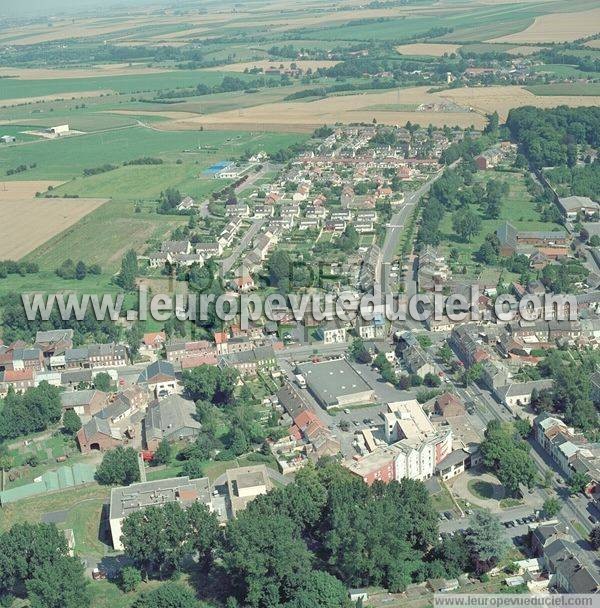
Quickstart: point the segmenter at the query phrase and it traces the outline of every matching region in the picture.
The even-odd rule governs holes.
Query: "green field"
[[[112,75],[86,78],[69,78],[36,80],[14,79],[3,79],[0,88],[0,100],[45,96],[50,95],[110,90],[123,94],[128,94],[170,89],[195,87],[200,83],[212,86],[221,82],[224,76],[232,74],[225,72],[194,70],[177,70],[171,72],[117,76]],[[243,74],[238,74],[241,79],[251,80],[254,76]]]
[[[16,177],[29,180],[45,179],[66,180],[82,175],[85,168],[94,168],[108,163],[114,165],[145,156],[158,157],[175,162],[178,158],[188,162],[198,163],[198,170],[208,167],[215,159],[236,158],[247,150],[254,152],[262,150],[272,152],[303,140],[307,137],[296,134],[201,131],[188,131],[176,132],[158,131],[140,126],[99,133],[94,133],[54,140],[45,140],[17,146],[0,147],[0,174],[13,167],[23,164],[31,165],[35,163],[37,167]],[[131,191],[131,198],[136,198],[136,193]]]
[[[542,74],[549,74],[561,78],[573,78],[577,79],[592,78],[598,77],[598,74],[583,72],[576,67],[571,65],[559,64],[547,64],[543,65],[535,66],[532,68],[534,72]]]
[[[535,85],[527,86],[526,89],[537,96],[600,96],[600,83],[556,83],[545,85]]]
[[[171,187],[177,187],[183,194],[198,198],[203,198],[227,185],[229,181],[209,178],[198,178],[200,173],[198,167],[194,164],[188,163],[182,164],[166,163],[162,165],[124,166],[112,171],[88,177],[78,177],[53,191],[59,196],[76,195],[83,197],[102,198],[107,197],[127,200],[146,199],[157,199],[161,191]]]

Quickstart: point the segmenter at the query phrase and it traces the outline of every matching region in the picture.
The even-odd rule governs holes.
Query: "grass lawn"
[[[252,466],[259,464],[263,464],[278,471],[275,459],[274,458],[264,462],[265,463],[250,460],[246,455],[233,460],[227,461],[206,461],[202,463],[203,474],[213,481],[225,473],[227,469],[238,467]],[[167,467],[158,469],[147,468],[147,477],[148,481],[163,479],[179,476],[182,471],[183,465],[182,461],[173,460]]]
[[[110,488],[98,485],[96,483],[64,490],[45,494],[2,506],[0,521],[0,530],[8,530],[17,522],[40,522],[44,513],[70,509],[85,501],[91,501],[95,504],[100,501],[107,501],[110,494]]]
[[[440,225],[442,249],[447,257],[451,249],[456,248],[459,253],[459,266],[466,266],[468,273],[478,275],[484,267],[474,262],[473,255],[479,248],[488,234],[492,233],[506,221],[510,221],[517,229],[526,230],[561,230],[560,225],[541,221],[539,214],[536,210],[534,202],[525,188],[524,176],[520,173],[488,171],[477,173],[475,179],[484,185],[489,179],[496,179],[509,182],[510,190],[508,195],[503,201],[501,213],[499,219],[486,219],[478,206],[472,206],[471,210],[479,214],[482,219],[482,226],[480,231],[470,242],[466,243],[455,233],[452,227],[452,213],[446,213]]]
[[[468,489],[475,497],[486,500],[493,498],[494,494],[494,486],[490,483],[485,481],[477,480],[472,480],[468,482]]]
[[[448,489],[444,484],[440,484],[441,486],[441,491],[435,494],[430,494],[431,501],[434,507],[438,512],[447,511],[452,511],[455,509],[455,505],[450,493]]]
[[[510,497],[509,497],[501,500],[500,500],[499,504],[502,509],[507,509],[519,506],[524,504],[523,500]]]

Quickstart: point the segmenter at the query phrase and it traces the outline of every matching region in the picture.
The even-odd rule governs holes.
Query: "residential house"
[[[72,410],[81,417],[93,416],[103,409],[107,403],[109,395],[107,393],[93,389],[88,390],[78,390],[61,392],[60,397],[63,410]]]
[[[176,392],[177,388],[177,380],[173,365],[167,361],[159,360],[149,365],[140,375],[138,379],[138,383],[144,385],[158,397],[163,397]]]
[[[71,329],[58,329],[60,330],[40,331],[37,332],[35,340],[35,346],[40,349],[45,357],[48,357],[58,353],[62,353],[65,350],[73,347],[73,339],[74,331]]]
[[[465,407],[462,401],[452,393],[446,392],[435,398],[435,413],[446,418],[460,416],[464,416],[466,412]]]
[[[384,338],[386,334],[386,327],[384,318],[377,314],[372,320],[366,321],[360,314],[357,318],[356,329],[358,336],[363,340],[374,340]]]
[[[319,337],[323,342],[324,344],[343,343],[347,342],[347,329],[338,319],[335,319],[324,322],[319,328],[317,333]]]
[[[179,395],[173,394],[165,398],[151,403],[148,408],[144,422],[144,429],[146,445],[149,450],[155,451],[163,440],[171,441],[190,440],[197,436],[201,428],[201,424],[195,419],[196,409],[194,402],[185,399]]]

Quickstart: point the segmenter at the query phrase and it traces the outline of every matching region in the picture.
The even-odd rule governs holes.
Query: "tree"
[[[348,594],[344,585],[336,578],[326,572],[318,571],[313,571],[308,575],[307,579],[296,593],[292,600],[286,604],[286,608],[341,608],[349,606]]]
[[[471,551],[471,557],[476,573],[486,572],[496,565],[504,556],[508,549],[508,543],[503,533],[503,529],[499,519],[486,510],[478,510],[471,516],[470,527],[467,531],[466,537]]]
[[[494,471],[507,492],[511,495],[515,495],[519,492],[521,483],[530,488],[534,487],[537,477],[537,473],[534,463],[529,456],[530,448],[510,424],[502,424],[495,420],[488,424],[481,447],[484,463]]]
[[[160,443],[152,458],[152,464],[155,466],[166,464],[170,462],[172,455],[172,449],[170,444],[167,440],[163,439]]]
[[[453,357],[453,353],[449,345],[445,341],[438,351],[438,355],[444,364],[448,365]]]
[[[132,603],[132,608],[202,608],[202,605],[197,600],[193,591],[180,583],[172,582],[168,582],[153,590],[144,593]]]
[[[493,134],[497,132],[499,127],[499,116],[497,111],[490,114],[486,114],[487,123],[484,129],[484,134]]]
[[[102,485],[129,485],[140,480],[140,473],[137,453],[132,447],[124,448],[120,446],[111,451],[106,452],[101,463],[97,469],[95,476],[97,482]]]
[[[260,517],[256,517],[253,510],[245,510],[229,523],[226,529],[222,553],[223,565],[239,591],[239,599],[252,608],[263,608],[282,604],[286,598],[292,597],[311,572],[312,555],[301,538],[296,524],[285,514],[265,514]]]
[[[578,471],[573,473],[569,480],[570,494],[584,493],[590,482],[590,477],[584,472]]]
[[[90,596],[87,589],[89,582],[84,577],[84,567],[79,559],[65,555],[60,555],[50,563],[45,563],[36,570],[31,579],[26,581],[26,587],[31,608],[84,608],[90,605]]]
[[[131,327],[127,333],[126,337],[129,353],[132,358],[138,354],[143,336],[143,331],[139,323],[134,323]]]
[[[24,394],[18,394],[10,389],[0,408],[0,441],[14,438],[24,435],[45,430],[49,425],[60,421],[62,410],[59,388],[49,385],[47,381],[42,381],[39,386],[28,389]]]
[[[134,591],[138,588],[142,581],[142,579],[140,571],[134,567],[130,566],[126,566],[121,570],[120,577],[120,586],[123,591],[127,593]]]
[[[216,513],[209,511],[206,506],[198,502],[194,502],[186,511],[186,515],[190,531],[189,542],[190,547],[198,554],[200,566],[207,566],[210,562],[212,552],[215,547],[220,536],[220,531],[219,522]]]
[[[288,253],[285,250],[277,249],[270,257],[267,262],[267,268],[269,279],[271,285],[285,291],[288,289],[291,281],[292,267],[292,262]]]
[[[87,273],[87,269],[86,264],[82,261],[80,260],[77,264],[75,268],[75,278],[78,280],[82,280],[86,277]]]
[[[99,372],[94,378],[94,386],[97,390],[105,392],[109,392],[111,387],[112,381],[111,377],[108,373],[104,372]]]
[[[135,282],[138,272],[138,264],[137,255],[134,250],[130,249],[126,253],[122,260],[121,269],[116,279],[117,284],[122,287],[126,291],[132,291],[135,287]]]
[[[219,367],[208,365],[202,365],[189,371],[185,371],[183,375],[183,384],[186,394],[195,401],[200,400],[211,402],[215,404],[224,405],[230,403],[233,397],[233,393],[237,382],[237,374],[236,370],[230,368],[220,369]]]
[[[349,354],[356,362],[364,364],[370,364],[372,361],[372,357],[366,348],[362,339],[356,337],[353,341],[349,349]]]
[[[74,435],[78,432],[82,425],[81,420],[78,415],[74,410],[66,410],[63,416],[63,427],[67,434]]]
[[[596,526],[589,532],[589,540],[591,545],[594,550],[600,550],[600,526]]]
[[[441,379],[437,375],[430,372],[428,372],[424,377],[424,384],[427,386],[432,387],[436,387],[440,386],[441,382]]]
[[[561,511],[562,505],[560,501],[555,498],[549,498],[544,501],[542,509],[545,514],[548,518],[552,518],[556,516]]]
[[[86,587],[87,583],[83,575],[83,567],[78,559],[69,557],[66,539],[63,533],[53,524],[39,524],[19,523],[0,535],[0,594],[22,595],[23,588],[27,591],[29,603],[37,608],[57,608],[61,607],[72,608],[88,606]]]
[[[179,568],[184,558],[189,552],[189,536],[190,530],[186,514],[177,501],[160,506],[151,506],[141,511],[132,512],[123,522],[121,540],[125,549],[125,553],[145,575],[155,574],[163,578]]]
[[[461,238],[463,240],[468,242],[477,234],[478,234],[481,228],[481,221],[480,217],[468,209],[462,209],[455,212],[452,217],[452,223],[453,229]]]

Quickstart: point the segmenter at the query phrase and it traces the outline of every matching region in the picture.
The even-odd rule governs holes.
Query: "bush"
[[[119,583],[122,590],[127,593],[135,591],[142,581],[142,579],[140,571],[134,567],[130,566],[126,566],[121,570]]]

